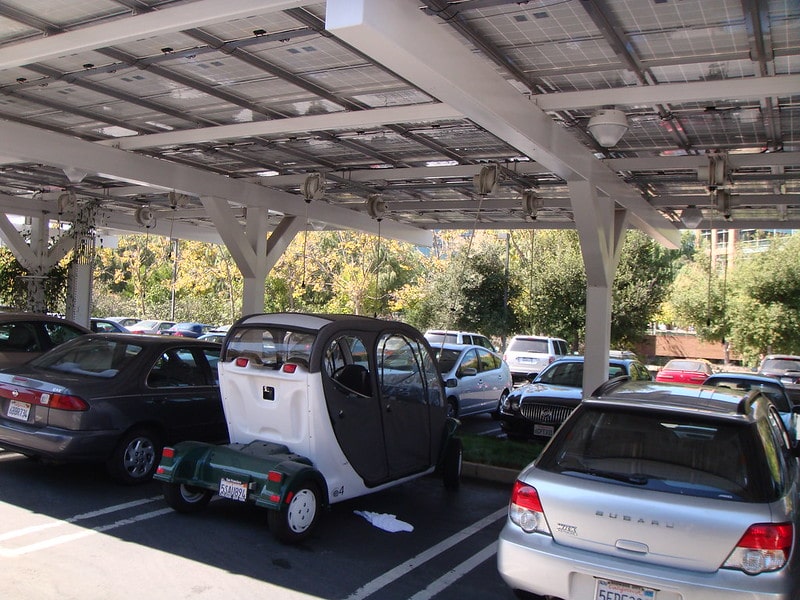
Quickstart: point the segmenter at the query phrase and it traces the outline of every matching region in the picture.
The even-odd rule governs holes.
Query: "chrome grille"
[[[523,403],[519,409],[523,417],[536,423],[551,424],[560,424],[569,416],[573,409],[572,407],[558,405],[531,403],[532,404]]]

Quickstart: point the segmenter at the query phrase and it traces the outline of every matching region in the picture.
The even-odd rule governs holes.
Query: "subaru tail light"
[[[764,523],[751,525],[742,537],[733,551],[724,564],[723,568],[739,569],[751,575],[781,569],[786,563],[792,546],[794,534],[792,523]]]
[[[552,535],[546,520],[538,493],[535,488],[517,480],[514,485],[510,502],[509,511],[509,518],[524,531],[528,533],[540,533],[548,535]]]

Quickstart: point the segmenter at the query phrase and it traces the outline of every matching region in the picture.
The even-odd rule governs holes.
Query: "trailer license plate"
[[[247,484],[239,481],[223,478],[220,482],[218,495],[221,497],[243,502],[247,500]]]
[[[655,590],[621,582],[601,579],[596,580],[595,600],[655,600],[656,594]]]
[[[7,417],[23,421],[28,421],[31,404],[15,400],[10,400],[7,413]]]

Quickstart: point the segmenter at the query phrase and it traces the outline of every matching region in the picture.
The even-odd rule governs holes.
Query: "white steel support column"
[[[11,222],[6,214],[0,214],[0,236],[23,268],[27,271],[30,277],[28,285],[28,310],[39,312],[46,312],[44,293],[43,280],[46,275],[74,246],[73,237],[66,235],[61,237],[53,247],[49,249],[49,219],[44,213],[40,216],[31,216],[29,241],[21,234]]]
[[[266,208],[248,208],[245,223],[245,235],[248,245],[253,251],[252,264],[250,270],[251,276],[245,276],[242,303],[242,315],[263,312],[265,295],[265,282],[269,269],[267,265],[267,220],[268,212]]]
[[[244,286],[241,311],[242,315],[263,312],[264,308],[265,281],[268,274],[292,240],[305,224],[301,219],[290,215],[284,216],[268,238],[268,208],[247,207],[244,229],[235,218],[227,201],[219,198],[204,196],[201,201],[243,276]]]
[[[616,210],[614,201],[607,197],[600,197],[590,181],[572,181],[568,183],[576,227],[579,233],[581,248],[587,277],[585,361],[583,379],[584,391],[587,395],[608,379],[609,368],[608,359],[610,347],[610,328],[613,282],[620,255],[627,219],[626,211]]]

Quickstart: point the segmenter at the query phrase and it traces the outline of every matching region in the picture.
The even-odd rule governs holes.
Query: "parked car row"
[[[552,361],[528,384],[514,390],[511,370],[499,354],[479,344],[430,343],[408,325],[364,317],[290,314],[244,316],[225,335],[222,345],[178,335],[148,336],[63,329],[65,321],[46,316],[35,334],[55,345],[28,363],[0,371],[0,447],[51,460],[103,462],[113,478],[130,485],[154,478],[162,482],[165,501],[178,512],[197,513],[216,495],[267,509],[270,530],[281,542],[296,543],[312,534],[326,506],[438,472],[447,487],[457,487],[461,471],[462,451],[456,416],[495,411],[509,437],[539,436],[550,440],[540,456],[520,472],[510,492],[508,516],[498,540],[497,567],[501,577],[519,597],[667,599],[768,598],[800,600],[800,445],[800,406],[793,406],[781,377],[748,373],[713,373],[701,385],[655,381],[639,359],[615,352],[609,359],[609,380],[589,395],[582,389],[584,357],[567,355]],[[12,325],[30,324],[21,317],[0,324],[0,344],[15,337]]]

